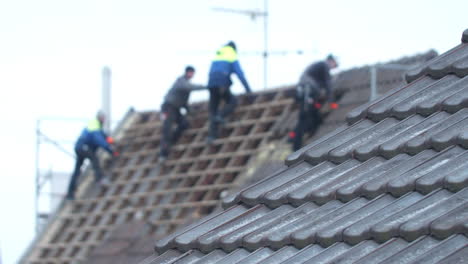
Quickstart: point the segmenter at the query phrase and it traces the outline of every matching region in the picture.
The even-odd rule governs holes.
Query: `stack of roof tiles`
[[[257,92],[253,103],[240,95],[240,104],[227,124],[222,128],[221,135],[211,146],[205,144],[208,125],[207,103],[199,103],[192,106],[197,115],[189,117],[191,126],[174,147],[169,158],[162,167],[157,163],[161,124],[158,112],[131,112],[117,137],[122,155],[117,160],[105,162],[104,170],[111,173],[112,183],[109,189],[83,183],[76,201],[64,205],[21,262],[29,263],[135,263],[153,252],[152,241],[162,238],[178,229],[220,209],[220,197],[225,191],[235,189],[242,184],[241,176],[246,174],[262,149],[273,140],[284,140],[287,131],[294,126],[297,114],[292,96],[294,88],[288,87],[280,89]],[[340,73],[336,81],[338,90],[345,94],[340,101],[341,108],[329,114],[319,134],[324,134],[345,122],[344,116],[350,109],[367,101],[369,90],[368,68],[361,68]],[[403,83],[401,71],[392,71],[379,75],[379,85],[385,89]],[[415,62],[425,61],[434,56],[433,51],[415,58]],[[267,212],[268,205],[262,205],[260,212]],[[242,204],[239,208],[247,209],[251,204]]]
[[[408,84],[392,90],[375,101],[363,105],[350,112],[347,118],[348,124],[291,155],[286,160],[288,167],[224,200],[225,211],[205,218],[156,242],[156,249],[160,256],[145,263],[153,263],[324,263],[468,263],[468,30],[464,31],[460,45],[407,74]]]

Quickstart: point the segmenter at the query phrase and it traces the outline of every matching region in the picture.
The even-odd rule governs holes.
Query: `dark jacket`
[[[330,69],[327,63],[323,61],[309,65],[306,69],[302,75],[299,82],[298,86],[308,86],[312,89],[319,89],[325,90],[328,99],[331,99],[331,80]]]
[[[200,90],[206,89],[206,87],[201,85],[195,85],[190,83],[184,76],[180,76],[175,82],[164,98],[164,102],[170,104],[175,107],[179,108],[183,107],[187,107],[187,105],[191,91]]]
[[[229,87],[232,85],[231,74],[235,73],[245,88],[246,92],[251,92],[250,87],[245,77],[239,62],[237,58],[237,52],[230,46],[225,46],[217,51],[216,58],[212,62],[210,70],[209,77],[208,87]]]
[[[101,123],[97,119],[90,121],[87,128],[85,128],[82,132],[75,145],[75,149],[81,149],[85,146],[94,153],[99,147],[101,147],[112,155],[113,151],[112,147],[106,140],[107,136],[102,129]]]

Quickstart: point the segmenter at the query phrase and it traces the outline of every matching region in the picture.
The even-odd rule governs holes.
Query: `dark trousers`
[[[180,113],[180,109],[170,104],[164,103],[162,107],[162,111],[164,116],[164,119],[162,129],[162,135],[160,151],[160,155],[166,157],[168,156],[171,145],[177,142],[183,131],[189,127],[189,124],[185,117]],[[175,122],[177,126],[174,132],[172,131],[172,127]]]
[[[67,197],[74,198],[74,195],[78,181],[79,175],[80,177],[81,168],[85,159],[89,159],[93,168],[95,175],[95,180],[98,181],[103,177],[99,161],[97,157],[95,152],[91,150],[85,144],[80,148],[75,148],[76,158],[75,168],[70,181],[67,194]]]
[[[235,109],[237,105],[237,100],[231,92],[229,87],[209,87],[210,97],[209,105],[210,119],[209,136],[215,138],[217,137],[218,131],[218,124],[220,119],[223,119],[231,114]],[[225,105],[219,113],[219,105],[222,99],[225,103]]]
[[[302,141],[304,133],[314,134],[322,122],[322,119],[319,110],[313,105],[305,105],[307,106],[302,105],[299,111],[298,116],[298,121],[296,126],[294,130],[295,134],[293,141],[293,150],[295,151],[299,150],[302,146]]]

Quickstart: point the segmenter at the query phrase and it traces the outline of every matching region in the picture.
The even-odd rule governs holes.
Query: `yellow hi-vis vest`
[[[88,123],[87,130],[90,132],[101,130],[102,127],[101,124],[97,118],[92,120]]]
[[[225,46],[221,48],[216,52],[216,56],[214,60],[215,61],[226,61],[231,63],[236,61],[237,59],[237,54],[235,50],[230,46]]]

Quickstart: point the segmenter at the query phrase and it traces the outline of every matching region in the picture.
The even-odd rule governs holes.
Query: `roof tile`
[[[376,224],[376,225],[371,228],[371,234],[374,239],[380,242],[384,242],[388,240],[392,237],[395,237],[399,235],[401,231],[400,230],[401,224],[414,219],[430,212],[435,208],[444,200],[449,198],[452,194],[451,192],[444,190],[439,190],[432,193],[425,197],[421,200],[399,212],[398,212]]]
[[[411,115],[416,113],[429,115],[439,110],[439,108],[437,103],[441,103],[447,96],[447,86],[451,87],[455,84],[460,83],[460,84],[457,88],[466,84],[466,82],[457,82],[463,80],[453,75],[447,75],[426,88],[408,97],[391,108],[390,115],[400,119],[403,119]],[[423,103],[428,99],[433,100],[437,98],[439,98],[440,102],[432,102],[433,108],[424,108],[425,111],[422,113],[418,112],[418,106]]]
[[[402,250],[381,262],[382,264],[397,263],[411,263],[411,261],[424,254],[434,248],[439,244],[438,240],[431,237],[422,237]]]
[[[326,160],[328,153],[335,148],[347,142],[352,139],[356,136],[373,127],[375,123],[369,120],[365,119],[344,130],[336,135],[324,141],[320,144],[314,146],[305,152],[304,156],[305,160],[314,165]]]
[[[430,171],[426,174],[416,180],[415,185],[416,190],[422,193],[428,193],[438,188],[445,186],[444,181],[446,181],[446,178],[455,174],[456,174],[457,170],[463,169],[467,169],[468,152],[466,149],[464,152],[450,160],[438,167]]]
[[[438,262],[438,264],[445,264],[462,263],[466,263],[468,252],[468,247],[465,246],[457,251]]]
[[[402,151],[403,151],[412,155],[419,153],[422,149],[426,149],[430,148],[430,138],[444,129],[453,125],[467,118],[468,113],[468,109],[462,109],[454,114],[439,122],[435,116],[442,115],[439,113],[432,117],[425,123],[421,123],[418,127],[411,128],[407,131],[414,135],[409,135],[409,140],[403,147]],[[419,130],[420,128],[424,129],[425,126],[427,126],[427,130]],[[433,118],[436,120],[429,120]],[[445,115],[442,111],[441,113]]]
[[[389,192],[395,196],[400,196],[409,192],[415,190],[416,185],[416,181],[421,177],[436,170],[440,167],[445,165],[448,162],[452,162],[457,159],[457,156],[465,151],[464,149],[456,146],[439,153],[419,166],[412,169],[394,178],[389,181],[386,187],[386,191]],[[434,187],[438,188],[443,187],[441,180],[439,185]]]
[[[431,233],[436,237],[442,239],[447,237],[452,234],[463,233],[467,236],[468,230],[468,203],[467,205],[465,199],[463,204],[456,208],[450,211],[445,215],[434,221],[431,225]]]
[[[465,247],[468,243],[468,238],[462,235],[454,235],[431,249],[427,254],[420,255],[419,257],[412,259],[412,263],[419,264],[426,264],[439,263],[443,259],[453,254],[459,250]],[[455,263],[457,262],[452,262]]]
[[[468,106],[468,89],[465,85],[465,88],[462,90],[454,94],[445,100],[442,105],[442,109],[445,111],[453,113],[463,108],[467,108]]]
[[[394,201],[386,207],[378,211],[370,216],[358,221],[350,226],[347,226],[343,232],[343,241],[351,244],[355,244],[359,243],[364,240],[371,239],[372,237],[371,230],[373,226],[380,222],[389,217],[396,212],[398,212],[411,205],[419,201],[424,198],[421,194],[413,192],[406,195]]]
[[[444,178],[444,187],[452,191],[458,191],[468,185],[468,163],[465,162],[465,165],[453,171]]]
[[[443,54],[431,60],[422,66],[416,68],[410,71],[406,75],[406,80],[410,83],[421,77],[425,75],[430,76],[437,79],[445,76],[445,75],[453,73],[462,78],[468,75],[468,66],[465,62],[468,58],[468,43],[462,43],[457,46]],[[455,64],[459,63],[459,61],[461,65],[457,67],[454,67]]]

